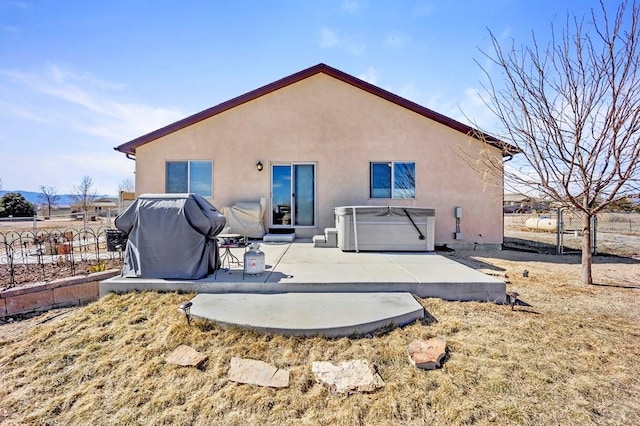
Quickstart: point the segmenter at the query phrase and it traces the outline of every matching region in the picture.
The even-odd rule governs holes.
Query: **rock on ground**
[[[424,369],[435,369],[440,367],[442,360],[446,354],[446,339],[441,336],[425,340],[415,340],[409,344],[407,350],[410,362],[416,367]]]
[[[346,394],[357,392],[372,392],[385,386],[384,381],[371,364],[366,360],[352,360],[350,361],[345,361],[335,365],[330,362],[322,361],[312,363],[312,371],[318,380],[328,386],[332,392]]]
[[[177,348],[166,358],[166,362],[169,363],[181,366],[189,366],[198,368],[200,366],[208,359],[208,356],[204,355],[193,348],[186,345],[182,345]]]
[[[229,380],[235,381],[240,383],[251,384],[267,387],[282,388],[289,386],[289,379],[290,373],[286,370],[278,368],[262,361],[232,357],[230,364],[230,369],[228,373]]]

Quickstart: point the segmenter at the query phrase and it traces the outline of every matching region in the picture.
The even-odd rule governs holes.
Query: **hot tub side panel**
[[[338,248],[345,251],[433,251],[435,247],[434,241],[435,229],[435,213],[433,209],[380,206],[344,206],[335,208],[336,226],[338,233]]]

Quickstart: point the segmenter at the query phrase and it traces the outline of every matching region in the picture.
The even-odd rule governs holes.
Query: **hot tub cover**
[[[128,235],[125,253],[123,277],[190,279],[197,279],[205,277],[219,267],[219,255],[216,237],[225,226],[226,221],[224,216],[204,198],[196,194],[143,194],[114,220],[116,227]]]

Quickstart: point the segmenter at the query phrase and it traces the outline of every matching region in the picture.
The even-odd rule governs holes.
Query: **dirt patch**
[[[525,272],[530,275],[534,269],[543,270],[564,282],[580,286],[580,279],[581,257],[576,254],[560,255],[514,250],[504,250],[500,251],[457,251],[446,255],[461,263],[490,275],[506,278],[511,281],[513,274],[524,278]],[[603,285],[624,288],[635,288],[640,289],[640,259],[608,255],[600,255],[593,258],[592,271],[595,285]],[[507,275],[507,270],[510,271],[511,276]]]

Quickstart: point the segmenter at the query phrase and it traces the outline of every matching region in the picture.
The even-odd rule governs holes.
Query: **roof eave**
[[[113,149],[126,154],[135,155],[137,147],[160,138],[213,116],[302,80],[319,73],[324,73],[346,83],[410,110],[467,135],[486,142],[502,151],[503,156],[508,156],[521,152],[518,148],[500,140],[495,137],[443,115],[351,75],[322,63],[320,63],[229,100],[192,115],[132,140]]]

